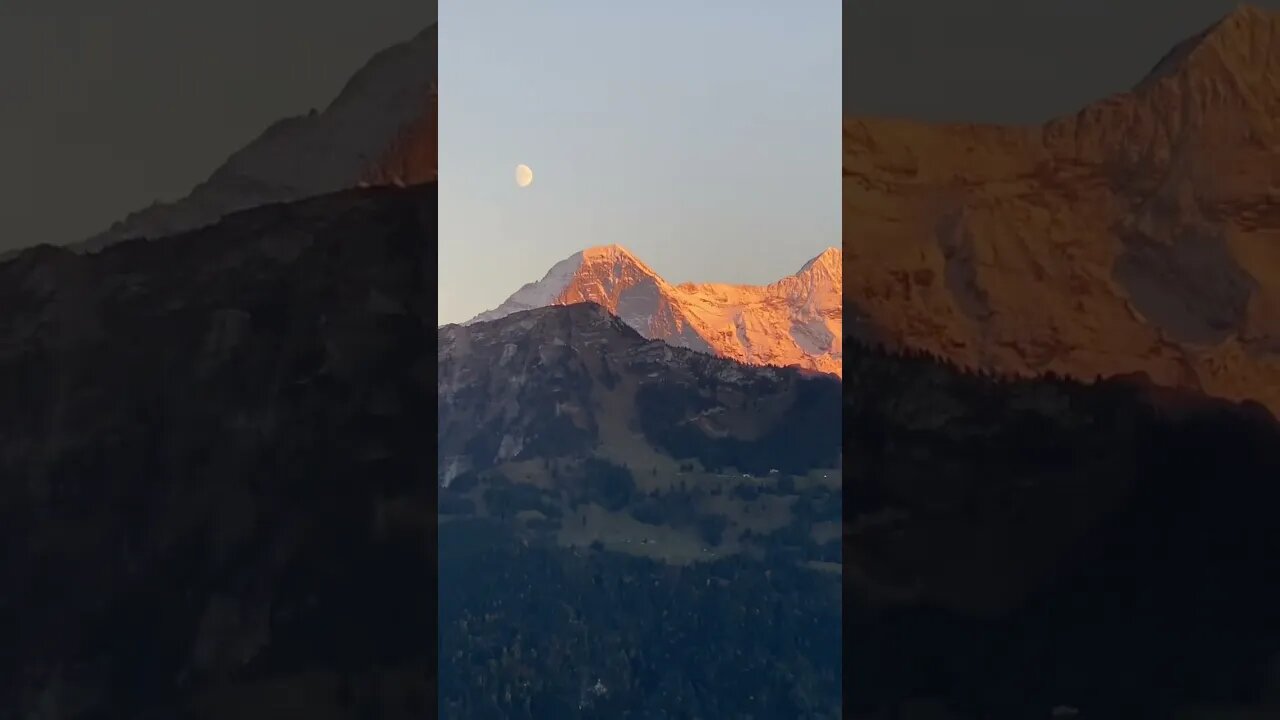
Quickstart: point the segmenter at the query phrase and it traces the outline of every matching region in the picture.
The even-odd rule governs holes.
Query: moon
[[[533,172],[526,164],[517,164],[515,171],[516,184],[520,187],[527,187],[533,182]]]

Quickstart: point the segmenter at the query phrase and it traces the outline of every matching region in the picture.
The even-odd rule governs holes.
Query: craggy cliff
[[[1228,399],[1254,398],[1280,412],[1280,123],[1280,15],[1242,6],[1219,23],[1175,48],[1135,88],[1038,127],[940,126],[888,119],[846,118],[844,125],[844,256],[848,328],[853,337],[936,353],[963,365],[1026,374],[1054,371],[1085,379],[1144,370],[1158,383],[1197,389]]]

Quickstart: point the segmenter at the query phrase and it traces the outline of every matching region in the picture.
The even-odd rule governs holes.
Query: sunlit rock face
[[[588,302],[601,305],[643,336],[753,365],[793,366],[840,376],[843,346],[841,250],[830,248],[804,264],[798,271],[771,284],[759,286],[716,283],[669,283],[642,261],[619,244],[585,249],[554,265],[541,280],[524,285],[498,307],[477,316],[471,322],[491,320],[530,308]]]
[[[854,337],[935,353],[967,366],[1025,374],[1056,372],[1086,379],[1142,371],[1159,383],[1196,389],[1230,399],[1256,399],[1280,411],[1280,123],[1280,46],[1269,41],[1280,29],[1280,16],[1244,6],[1173,50],[1129,92],[1121,93],[1036,127],[949,125],[850,117],[844,120],[844,264],[849,283],[844,296]]]
[[[362,175],[362,183],[372,185],[398,184],[411,185],[437,180],[438,97],[436,86],[433,82],[421,113],[404,125],[391,144],[374,165]]]

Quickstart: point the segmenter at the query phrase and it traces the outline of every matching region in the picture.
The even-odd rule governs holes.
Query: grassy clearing
[[[767,475],[754,476],[732,471],[708,472],[695,461],[680,461],[655,452],[642,437],[616,422],[600,431],[608,440],[602,443],[601,457],[627,468],[635,481],[635,493],[628,507],[611,511],[593,501],[572,508],[568,496],[560,491],[582,471],[582,460],[573,458],[505,463],[492,471],[514,483],[532,486],[545,492],[544,500],[564,514],[559,518],[528,509],[514,516],[527,531],[538,533],[553,532],[555,541],[563,547],[588,548],[597,543],[604,549],[678,565],[707,561],[743,552],[758,555],[757,538],[785,529],[797,519],[793,509],[800,495],[816,488],[840,490],[840,473],[834,469],[819,469],[802,476]],[[673,520],[670,524],[651,525],[630,514],[653,496],[660,498],[672,493],[682,493],[678,503],[688,502],[690,517],[721,516],[726,522],[718,544],[710,543],[697,522]],[[474,504],[478,517],[494,517],[484,499],[488,473],[483,474],[480,482],[463,494]],[[818,545],[840,537],[840,522],[817,522],[810,531]],[[784,482],[794,487],[779,495],[779,485]],[[628,391],[624,388],[604,397],[613,398]],[[548,521],[559,525],[558,529],[547,528]]]
[[[681,462],[654,448],[642,434],[630,426],[630,420],[636,406],[636,396],[639,383],[637,378],[624,376],[614,391],[600,395],[600,407],[597,415],[599,424],[599,444],[601,456],[618,464],[631,468],[639,490],[646,493],[652,490],[665,491],[671,489],[670,481],[679,474]]]
[[[610,512],[595,504],[588,504],[566,513],[556,541],[563,546],[585,548],[598,541],[605,550],[620,552],[678,565],[682,565],[708,560],[728,554],[724,548],[709,548],[693,531],[665,526],[656,526],[640,522],[625,512]]]

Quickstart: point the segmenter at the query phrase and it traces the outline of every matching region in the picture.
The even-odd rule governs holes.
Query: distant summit
[[[655,297],[659,287],[667,285],[654,271],[625,248],[616,244],[585,249],[555,264],[541,280],[524,285],[497,308],[480,314],[469,322],[494,320],[521,311],[553,305],[563,305],[585,302],[597,303],[620,315],[619,309],[645,311],[652,310],[647,306],[632,308],[639,289],[649,289]],[[643,324],[640,316],[630,313],[625,316],[631,325]]]
[[[842,253],[840,249],[829,247],[820,254],[804,264],[798,274],[809,272],[825,272],[838,279],[842,272]]]
[[[184,198],[171,203],[159,203],[133,213],[104,232],[71,247],[76,250],[94,251],[122,240],[139,237],[155,238],[168,236],[210,225],[230,213],[266,204],[288,202],[365,185],[418,185],[436,179],[437,137],[437,27],[434,23],[411,39],[379,52],[348,81],[336,99],[323,111],[281,119],[236,153]]]
[[[1242,4],[1215,24],[1174,46],[1134,89],[1140,89],[1167,77],[1183,74],[1194,75],[1220,75],[1224,72],[1242,72],[1246,80],[1252,80],[1269,70],[1274,71],[1280,61],[1280,47],[1273,46],[1271,39],[1280,29],[1280,15],[1251,5]]]
[[[524,285],[498,307],[477,316],[468,323],[489,321],[534,308],[590,302],[602,306],[645,337],[755,365],[795,366],[837,375],[841,375],[842,343],[841,293],[842,289],[841,251],[831,247],[805,264],[797,273],[765,286],[696,283],[670,284],[628,250],[618,244],[585,249],[554,265],[541,280]]]

